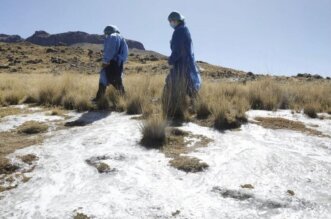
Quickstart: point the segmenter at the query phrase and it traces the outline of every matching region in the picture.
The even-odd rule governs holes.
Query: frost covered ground
[[[141,122],[123,114],[94,112],[80,114],[71,112],[72,121],[80,117],[86,124],[84,126],[58,130],[50,129],[49,136],[44,143],[19,150],[7,157],[15,160],[18,155],[33,153],[39,157],[36,168],[30,173],[31,179],[14,189],[0,193],[0,218],[72,218],[75,212],[81,212],[93,218],[255,218],[331,218],[331,138],[314,136],[289,130],[279,130],[267,129],[253,123],[244,124],[240,130],[221,132],[191,123],[186,124],[180,129],[214,139],[209,145],[188,155],[197,157],[210,165],[205,172],[195,173],[186,173],[170,167],[167,158],[157,150],[148,150],[137,144],[141,137],[139,126]],[[289,111],[268,112],[264,111],[250,111],[246,114],[252,120],[255,116],[280,117],[303,122],[326,135],[331,135],[331,119],[310,119],[302,114],[293,114]],[[7,131],[29,120],[44,121],[64,120],[58,116],[50,116],[43,112],[28,113],[30,114],[4,117],[0,121],[0,131]],[[85,160],[104,155],[104,161],[115,170],[102,175],[93,167],[87,164]],[[253,185],[253,189],[240,187],[246,184]]]

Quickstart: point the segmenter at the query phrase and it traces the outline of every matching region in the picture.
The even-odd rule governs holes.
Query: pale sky
[[[25,38],[33,34],[34,30],[44,30],[50,33],[57,33],[69,31],[82,31],[101,34],[106,25],[114,24],[119,27],[124,37],[142,42],[148,50],[153,50],[168,55],[170,54],[169,42],[173,31],[167,21],[168,14],[172,11],[180,11],[186,18],[194,43],[196,58],[214,64],[257,73],[281,75],[293,75],[302,72],[331,76],[331,0],[205,0],[201,1],[189,0],[117,0],[13,0],[0,0],[0,33],[11,34],[18,34]]]

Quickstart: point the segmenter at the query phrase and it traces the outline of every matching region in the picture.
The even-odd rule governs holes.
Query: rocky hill
[[[15,43],[20,42],[25,40],[18,35],[12,35],[0,34],[0,42]]]
[[[63,33],[55,34],[50,34],[45,31],[36,31],[33,35],[24,40],[24,39],[17,35],[12,35],[0,34],[0,42],[15,43],[24,41],[43,46],[71,45],[79,43],[83,43],[102,44],[104,39],[104,35],[93,34],[89,34],[85,32],[77,31],[73,32],[73,31]],[[136,49],[145,50],[144,45],[140,42],[132,40],[126,39],[127,42],[130,49]]]
[[[27,41],[17,43],[6,43],[0,42],[0,73],[53,73],[58,74],[67,72],[91,74],[98,73],[100,69],[102,53],[102,44],[80,43],[67,46],[63,45],[53,46],[40,46]],[[143,74],[165,74],[169,73],[169,67],[167,61],[167,56],[152,51],[136,49],[130,49],[129,59],[125,66],[125,70],[126,74],[136,73]],[[255,76],[242,71],[213,65],[199,61],[198,65],[203,76],[210,77],[215,79],[224,78],[254,78]]]

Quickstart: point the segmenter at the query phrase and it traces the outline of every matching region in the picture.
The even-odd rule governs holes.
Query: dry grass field
[[[301,79],[293,77],[276,77],[247,74],[241,71],[215,66],[202,62],[198,63],[201,69],[203,84],[197,98],[193,101],[182,95],[181,87],[176,88],[175,99],[171,102],[165,101],[163,91],[166,76],[169,70],[164,56],[150,51],[130,51],[129,60],[125,67],[124,84],[126,91],[125,96],[121,96],[114,88],[108,87],[105,98],[95,105],[90,102],[97,90],[101,52],[99,47],[84,44],[71,47],[42,47],[27,43],[13,44],[0,43],[0,67],[0,106],[6,106],[24,103],[53,108],[55,113],[68,109],[80,111],[97,110],[106,110],[124,112],[130,115],[141,114],[137,119],[145,119],[142,124],[143,142],[156,144],[154,139],[160,139],[161,145],[165,138],[165,122],[170,120],[191,121],[201,125],[215,128],[219,130],[236,129],[247,122],[245,112],[251,109],[271,110],[284,109],[290,109],[297,112],[301,111],[311,118],[316,118],[319,112],[331,113],[331,81],[322,79]],[[18,113],[13,111],[9,112],[7,107],[0,110],[0,116]],[[172,111],[174,115],[168,115]]]

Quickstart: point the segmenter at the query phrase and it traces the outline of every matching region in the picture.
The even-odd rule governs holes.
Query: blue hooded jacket
[[[104,42],[103,63],[108,64],[113,60],[117,62],[119,66],[123,64],[127,61],[128,57],[128,46],[124,38],[118,33],[113,33],[111,34],[106,36]],[[110,83],[107,78],[105,69],[103,67],[100,72],[100,76],[99,83],[104,84],[102,85],[106,86]]]
[[[112,60],[114,60],[120,63],[123,63],[127,61],[128,55],[128,48],[127,44],[125,40],[121,35],[117,33],[114,33],[107,36],[104,41],[104,45],[103,62],[107,64],[108,63]]]
[[[176,69],[180,69],[180,71],[184,70],[186,74],[189,78],[191,88],[198,92],[201,86],[201,77],[196,65],[193,49],[193,45],[190,32],[186,25],[183,22],[176,27],[172,37],[171,44],[171,50],[172,52],[169,58],[168,63],[171,65],[173,65],[175,70],[172,71],[169,76],[174,77],[176,73]]]

